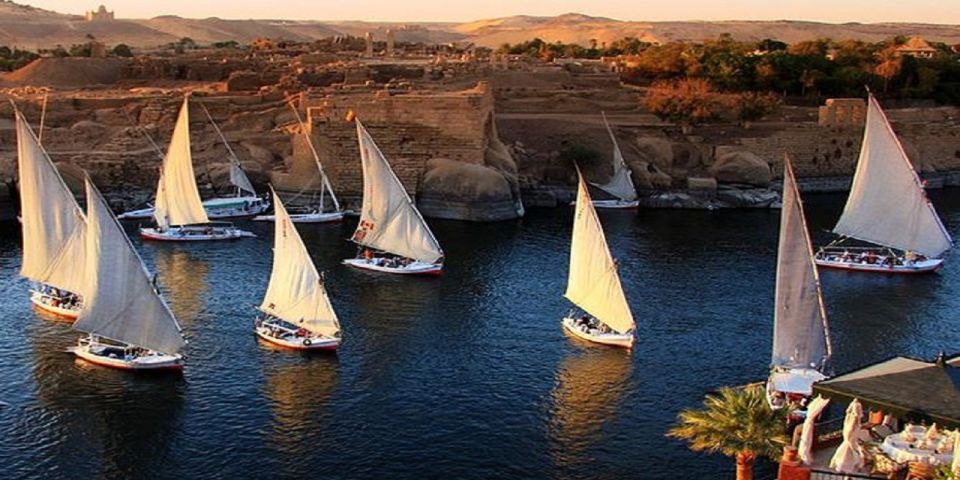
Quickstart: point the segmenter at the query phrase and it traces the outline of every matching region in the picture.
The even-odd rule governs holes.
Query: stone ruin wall
[[[410,193],[416,193],[429,159],[444,158],[471,164],[484,165],[489,126],[492,121],[494,109],[493,97],[484,85],[474,91],[445,94],[391,96],[382,93],[362,98],[340,97],[306,100],[307,125],[324,167],[337,193],[347,198],[359,198],[362,194],[363,181],[355,123],[346,120],[351,110],[362,122],[386,157],[400,180]],[[288,164],[289,173],[272,175],[275,182],[285,190],[302,190],[316,177],[316,167],[304,137],[294,136],[293,141],[293,154]]]

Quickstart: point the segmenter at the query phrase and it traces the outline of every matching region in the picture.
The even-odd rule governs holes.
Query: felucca
[[[631,348],[634,342],[635,323],[622,287],[616,262],[611,255],[600,223],[583,178],[578,169],[578,189],[570,255],[570,267],[565,297],[576,306],[561,321],[563,328],[571,334],[581,339],[600,344]]]
[[[352,240],[360,246],[357,258],[343,260],[344,264],[358,268],[382,272],[402,274],[437,275],[441,273],[444,254],[438,242],[408,195],[405,189],[390,167],[385,157],[360,121],[356,119],[364,182],[364,190],[360,220]]]
[[[235,195],[205,200],[201,203],[209,219],[233,218],[254,216],[264,212],[269,208],[269,203],[260,197],[242,168],[239,159],[206,107],[201,103],[205,114],[227,150],[230,168],[229,173],[229,181],[236,189]],[[122,220],[147,219],[154,217],[155,213],[155,207],[150,207],[123,213],[118,217]],[[144,133],[153,145],[153,140],[144,131]]]
[[[778,253],[771,371],[766,388],[768,401],[772,408],[781,408],[811,395],[813,383],[827,378],[823,371],[831,355],[831,347],[827,319],[818,274],[801,201],[790,161],[785,157],[784,164],[783,203],[781,214]]]
[[[935,271],[941,267],[944,259],[940,256],[952,246],[952,240],[926,195],[923,185],[877,100],[869,94],[865,131],[857,167],[848,199],[842,215],[833,230],[840,238],[817,252],[816,259],[818,265],[831,268],[861,271],[891,273],[918,273]],[[848,237],[877,245],[880,247],[840,246]]]
[[[277,194],[273,191],[273,202],[275,210],[275,230],[273,268],[266,293],[259,309],[263,314],[255,320],[255,332],[258,337],[272,344],[291,349],[306,350],[336,350],[341,342],[340,326],[324,286],[324,280],[317,270],[291,218]]]
[[[92,182],[86,178],[87,209],[86,254],[82,289],[85,305],[72,328],[86,333],[70,351],[80,358],[101,366],[127,370],[182,369],[182,356],[176,353],[186,344],[174,315],[159,294],[141,259],[121,226]]]
[[[168,151],[163,163],[158,184],[154,214],[157,227],[140,229],[141,237],[150,240],[177,241],[205,241],[234,239],[254,235],[224,222],[211,223],[201,202],[193,170],[190,141],[188,97],[185,97],[181,108]]]
[[[590,184],[617,198],[613,200],[593,200],[593,205],[597,208],[622,209],[637,208],[639,204],[635,186],[632,181],[631,172],[625,161],[615,136],[604,113],[601,113],[606,128],[613,144],[613,175],[606,184]]]
[[[77,317],[83,305],[83,298],[79,295],[82,279],[85,251],[86,220],[76,200],[20,111],[15,111],[18,146],[18,168],[23,244],[23,259],[21,275],[35,282],[30,299],[35,308],[71,320]]]
[[[325,173],[317,151],[305,124],[300,116],[299,112],[291,102],[290,107],[293,111],[299,124],[300,130],[306,141],[312,154],[320,176],[321,182],[319,201],[317,206],[303,208],[289,215],[291,220],[295,223],[323,223],[338,222],[343,220],[344,214],[327,175]],[[330,200],[334,207],[334,211],[324,211],[325,205],[325,193],[329,195]],[[274,221],[274,215],[259,215],[252,220],[256,221]]]

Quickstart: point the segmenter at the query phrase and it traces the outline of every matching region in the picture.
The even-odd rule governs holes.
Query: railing
[[[833,480],[856,479],[884,479],[887,477],[879,476],[872,476],[863,474],[843,473],[838,473],[831,471],[825,470],[811,469],[811,473],[810,480]]]

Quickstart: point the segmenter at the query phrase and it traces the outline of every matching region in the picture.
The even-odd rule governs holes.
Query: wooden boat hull
[[[575,319],[568,317],[564,317],[561,323],[565,331],[577,338],[593,343],[609,346],[631,349],[635,340],[633,335],[623,334],[592,334],[581,329],[576,323]]]
[[[368,260],[354,258],[356,259],[346,259],[341,263],[355,268],[379,272],[406,275],[413,275],[434,276],[442,274],[442,264],[430,264],[419,262],[414,262],[404,267],[389,267],[376,264]]]
[[[146,240],[184,242],[211,241],[233,240],[245,237],[256,237],[253,233],[244,231],[234,227],[226,228],[215,227],[211,229],[197,228],[172,227],[162,231],[156,228],[140,228],[141,237]]]
[[[156,353],[148,356],[128,359],[100,355],[95,352],[97,346],[82,343],[68,350],[79,358],[89,363],[104,367],[129,371],[181,371],[183,367],[182,356]]]
[[[329,212],[326,213],[289,214],[291,221],[295,223],[331,223],[340,222],[343,220],[344,216],[343,212]],[[275,221],[275,215],[259,215],[253,218],[253,221]]]
[[[291,350],[308,351],[335,351],[339,348],[341,340],[338,338],[324,338],[320,339],[298,338],[291,340],[276,337],[269,335],[265,328],[259,327],[255,327],[255,333],[258,338],[272,345]]]
[[[867,272],[894,274],[914,274],[935,272],[943,266],[944,259],[930,259],[914,262],[914,265],[896,265],[892,266],[888,265],[871,264],[855,262],[848,262],[820,259],[816,259],[815,263],[821,267],[841,270]]]
[[[211,219],[240,218],[253,216],[261,214],[269,208],[269,202],[257,197],[223,197],[206,200],[202,203],[207,215]],[[117,217],[121,220],[143,220],[153,218],[155,209],[152,207],[123,213]]]
[[[46,314],[49,314],[65,320],[76,320],[80,312],[80,308],[64,308],[59,306],[55,306],[45,301],[48,297],[39,292],[33,291],[31,294],[30,300],[34,308]]]

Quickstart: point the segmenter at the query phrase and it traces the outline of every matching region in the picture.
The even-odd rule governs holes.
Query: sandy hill
[[[88,34],[110,45],[124,43],[138,47],[151,47],[189,37],[200,43],[231,40],[248,42],[258,37],[279,38],[304,41],[337,35],[361,36],[371,31],[378,40],[384,39],[387,29],[393,30],[397,41],[436,43],[469,42],[494,48],[504,43],[515,43],[538,37],[551,42],[559,41],[587,45],[593,39],[602,43],[633,35],[648,41],[695,40],[714,38],[722,33],[730,33],[739,39],[752,40],[773,37],[790,43],[819,37],[852,38],[874,41],[897,35],[919,35],[928,40],[960,44],[960,27],[949,25],[883,23],[879,24],[831,24],[797,21],[739,21],[705,22],[696,21],[650,22],[623,21],[574,13],[551,17],[515,16],[461,23],[400,23],[353,21],[324,22],[315,21],[194,19],[171,16],[163,16],[150,19],[121,19],[110,22],[88,22],[79,15],[67,15],[0,0],[0,44],[37,49],[85,42]]]

